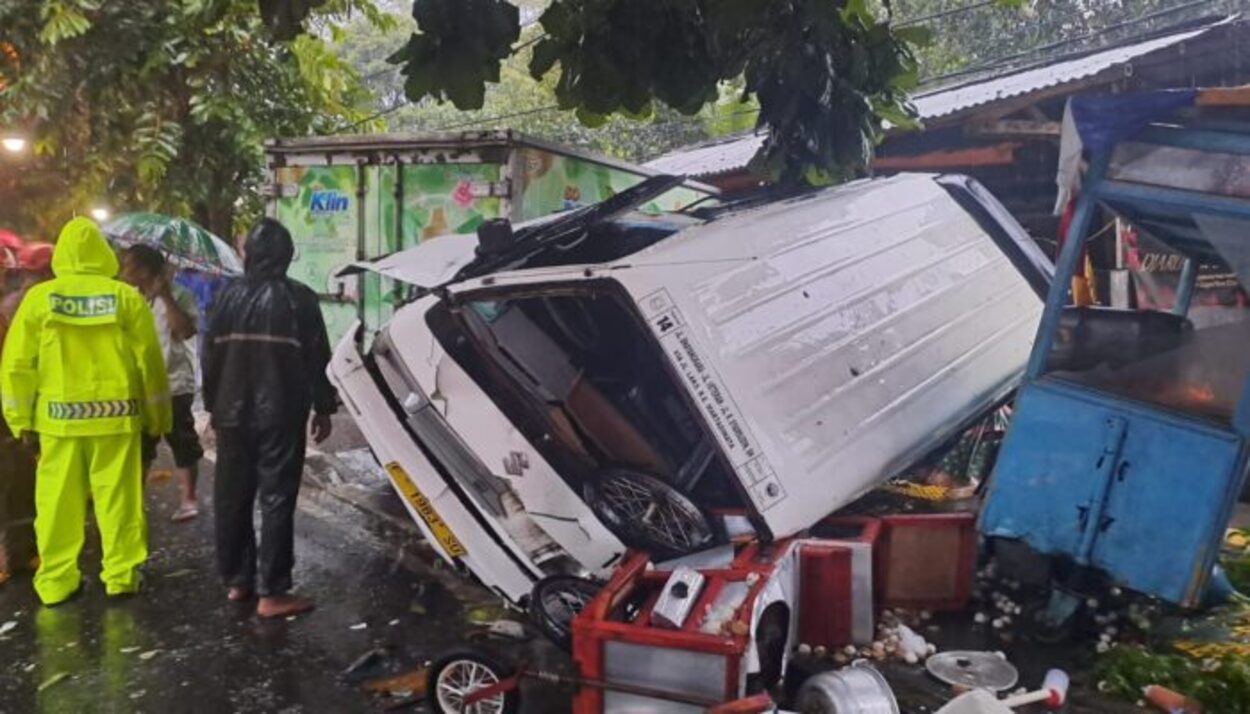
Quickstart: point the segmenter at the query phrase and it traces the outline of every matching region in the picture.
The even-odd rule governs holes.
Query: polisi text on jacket
[[[73,296],[68,296],[52,293],[49,297],[50,311],[57,314],[73,317],[97,317],[116,314],[117,300],[115,295]]]

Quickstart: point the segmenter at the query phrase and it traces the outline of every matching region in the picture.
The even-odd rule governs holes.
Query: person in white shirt
[[[121,278],[139,290],[148,301],[154,315],[168,374],[173,406],[173,430],[164,437],[174,454],[175,472],[180,488],[181,503],[171,519],[177,522],[191,520],[198,515],[196,488],[199,462],[203,455],[192,410],[196,392],[195,358],[190,341],[198,332],[199,314],[194,295],[173,282],[171,266],[160,251],[148,245],[137,244],[127,249],[123,256]],[[145,471],[155,458],[158,439],[144,439]]]

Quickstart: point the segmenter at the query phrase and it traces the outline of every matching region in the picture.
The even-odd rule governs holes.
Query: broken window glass
[[[1065,307],[1046,368],[1049,376],[1099,391],[1190,415],[1226,422],[1230,421],[1250,370],[1250,309],[1244,288],[1250,283],[1250,221],[1203,215],[1139,218],[1136,224],[1141,239],[1120,245],[1132,288],[1129,305],[1115,308],[1102,304]]]

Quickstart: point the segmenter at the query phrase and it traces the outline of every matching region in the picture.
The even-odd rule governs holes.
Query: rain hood
[[[109,278],[115,277],[119,271],[118,259],[97,224],[89,219],[80,217],[72,220],[65,225],[60,234],[54,250],[51,265],[54,274],[59,277],[74,275],[97,275]]]
[[[245,245],[244,267],[245,277],[259,279],[281,278],[285,276],[294,255],[294,245],[289,231],[278,221],[266,218],[261,220],[248,235]]]

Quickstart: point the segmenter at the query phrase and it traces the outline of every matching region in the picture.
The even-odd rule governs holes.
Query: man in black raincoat
[[[218,562],[232,601],[241,602],[259,594],[257,613],[263,617],[289,616],[312,609],[312,600],[291,594],[294,557],[293,518],[303,470],[309,412],[314,410],[310,432],[317,443],[330,435],[330,416],[336,409],[336,395],[325,373],[331,351],[316,294],[306,286],[285,276],[295,250],[288,230],[275,220],[264,219],[252,229],[244,246],[245,276],[230,283],[215,300],[203,339],[203,398],[217,434],[218,455],[215,480],[215,520]],[[253,510],[258,495],[263,519],[258,549],[253,526]]]

